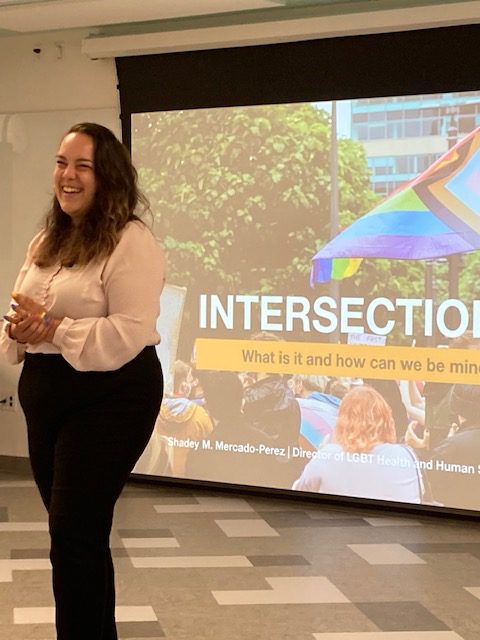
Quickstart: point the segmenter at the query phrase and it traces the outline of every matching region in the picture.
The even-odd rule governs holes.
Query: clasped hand
[[[11,305],[13,313],[3,317],[10,323],[10,336],[17,341],[21,343],[36,344],[43,342],[51,342],[57,325],[54,319],[49,316],[46,309],[28,296],[13,292],[12,297],[16,303]]]
[[[418,422],[414,420],[410,422],[407,428],[405,435],[405,443],[411,447],[418,449],[428,449],[430,445],[430,431],[425,428],[421,437],[416,431],[419,426]]]

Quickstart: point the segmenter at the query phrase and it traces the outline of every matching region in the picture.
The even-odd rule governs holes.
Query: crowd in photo
[[[480,451],[480,385],[425,383],[418,381],[346,378],[309,374],[284,375],[276,373],[254,372],[196,371],[193,364],[175,361],[172,393],[164,399],[153,437],[138,466],[139,472],[222,482],[409,503],[420,503],[479,510],[478,479],[478,462]]]

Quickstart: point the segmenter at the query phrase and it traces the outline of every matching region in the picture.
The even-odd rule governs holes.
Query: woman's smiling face
[[[63,212],[72,218],[72,222],[77,223],[86,214],[93,204],[97,187],[94,163],[94,141],[90,136],[82,133],[73,132],[68,134],[63,138],[56,156],[56,166],[54,172],[54,187],[55,195]]]

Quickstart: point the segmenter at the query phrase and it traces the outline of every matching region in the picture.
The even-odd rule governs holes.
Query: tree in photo
[[[196,327],[196,306],[199,293],[291,294],[312,295],[309,283],[311,260],[315,252],[330,238],[330,161],[331,127],[329,113],[313,104],[294,104],[197,110],[144,114],[134,120],[135,162],[140,168],[140,181],[150,199],[158,233],[164,240],[169,256],[169,282],[187,287],[186,320]],[[345,226],[374,206],[376,198],[370,187],[370,178],[363,146],[347,138],[338,141],[339,216],[341,225]]]

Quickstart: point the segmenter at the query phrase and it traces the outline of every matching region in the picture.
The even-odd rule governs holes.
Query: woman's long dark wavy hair
[[[71,217],[63,212],[55,195],[45,221],[44,228],[45,233],[36,255],[35,262],[38,266],[46,266],[57,263],[67,266],[88,264],[91,260],[109,256],[117,245],[121,231],[129,221],[141,219],[135,213],[140,205],[144,211],[149,209],[148,201],[137,187],[137,174],[127,149],[108,128],[98,124],[86,122],[74,125],[65,135],[72,133],[81,133],[90,137],[94,144],[94,170],[96,182],[96,191],[93,204],[77,224],[73,224]]]

